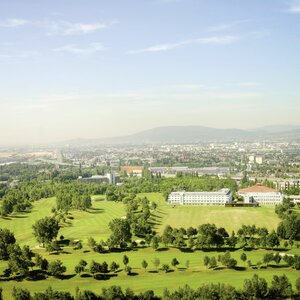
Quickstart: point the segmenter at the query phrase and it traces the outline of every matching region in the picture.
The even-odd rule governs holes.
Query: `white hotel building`
[[[274,205],[281,204],[283,200],[283,198],[282,193],[274,189],[263,186],[259,184],[256,185],[244,189],[238,190],[238,194],[244,197],[244,203],[258,203],[263,206],[266,205]]]
[[[174,205],[205,205],[212,206],[216,205],[223,206],[227,203],[231,203],[232,199],[232,192],[228,189],[221,189],[220,191],[216,192],[173,192],[169,194],[168,199],[168,203]]]

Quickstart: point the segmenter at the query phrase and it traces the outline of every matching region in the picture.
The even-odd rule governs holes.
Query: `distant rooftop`
[[[231,193],[231,190],[226,188],[224,188],[218,191],[206,191],[188,192],[183,191],[181,192],[173,192],[170,194],[175,195],[184,195],[188,196],[205,195],[227,195]]]
[[[260,184],[256,184],[256,185],[246,188],[239,190],[239,193],[264,193],[279,192],[275,189],[264,186]]]

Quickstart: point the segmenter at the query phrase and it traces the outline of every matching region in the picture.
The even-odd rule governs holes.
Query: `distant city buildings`
[[[114,173],[108,173],[104,175],[94,175],[90,177],[85,177],[79,176],[78,180],[87,182],[104,183],[112,184],[114,185],[119,183],[120,181],[120,177],[118,174]]]
[[[227,203],[231,203],[232,199],[232,192],[228,189],[221,189],[220,191],[216,192],[173,192],[169,194],[168,199],[168,203],[174,205],[195,205],[219,206],[223,206]]]
[[[194,168],[190,168],[186,166],[175,166],[173,167],[149,167],[149,171],[154,175],[159,174],[162,176],[175,175],[178,173],[187,174],[210,175],[218,175],[222,176],[230,173],[230,168],[228,167],[210,167]]]
[[[144,167],[142,166],[122,166],[120,172],[124,174],[127,174],[129,176],[136,176],[141,177],[143,173],[144,169]]]
[[[250,163],[248,164],[253,164],[255,163],[260,165],[263,164],[263,157],[261,156],[250,155],[249,158],[248,162]]]
[[[252,186],[238,191],[238,194],[244,198],[244,203],[257,203],[260,205],[274,205],[281,204],[283,199],[281,192],[272,188],[271,188],[270,188],[259,184]]]

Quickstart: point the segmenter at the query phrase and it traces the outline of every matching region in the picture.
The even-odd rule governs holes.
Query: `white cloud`
[[[88,34],[101,30],[110,28],[110,27],[118,22],[115,20],[113,21],[109,22],[105,22],[99,23],[101,22],[91,23],[75,23],[64,21],[50,21],[36,22],[37,26],[43,27],[47,30],[49,34],[73,35],[79,35]]]
[[[287,10],[287,12],[294,13],[300,13],[300,0],[294,0],[296,1],[292,1],[289,6]]]
[[[56,48],[52,50],[55,52],[64,52],[79,55],[89,55],[106,50],[106,48],[100,43],[98,43],[94,42],[96,43],[91,43],[85,47],[79,47],[75,45],[69,44],[71,45],[65,45],[59,48]]]
[[[146,52],[161,52],[171,50],[188,45],[198,44],[207,45],[223,45],[230,44],[238,40],[238,37],[229,35],[224,35],[226,36],[213,36],[194,39],[187,40],[175,43],[162,44],[156,45],[141,49],[135,50],[131,50],[127,53],[132,54],[136,54]]]
[[[9,27],[13,28],[18,27],[25,25],[29,25],[34,27],[43,28],[47,31],[48,34],[71,35],[80,35],[89,34],[101,30],[107,29],[119,22],[117,20],[113,20],[109,22],[98,22],[92,23],[76,22],[60,21],[52,20],[32,21],[24,19],[12,18],[0,22],[0,27],[5,27],[9,28]]]
[[[12,18],[8,19],[4,21],[0,21],[0,27],[2,27],[13,28],[22,26],[28,24],[29,22],[28,20],[15,18]]]
[[[220,25],[213,26],[208,29],[209,32],[218,32],[227,30],[232,28],[240,24],[245,23],[250,21],[248,20],[239,20],[235,21],[226,23],[218,24]]]

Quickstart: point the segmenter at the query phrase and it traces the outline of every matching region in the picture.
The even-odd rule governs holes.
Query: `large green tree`
[[[9,246],[15,244],[16,240],[13,233],[7,229],[1,229],[0,227],[0,260],[7,260],[9,257]]]
[[[110,236],[109,241],[110,247],[121,247],[121,248],[128,243],[131,242],[131,236],[132,238],[131,230],[129,222],[125,219],[114,219],[109,223],[109,227],[112,232]]]
[[[38,242],[43,244],[44,247],[45,243],[49,243],[54,239],[57,237],[58,233],[60,227],[58,222],[55,218],[51,217],[45,217],[45,218],[38,220],[33,226],[33,233],[36,238]]]

